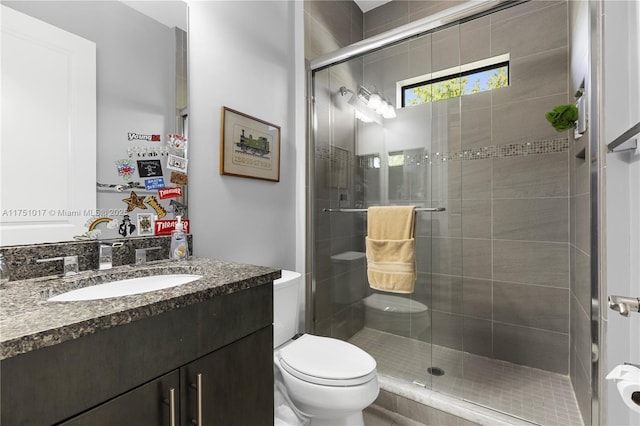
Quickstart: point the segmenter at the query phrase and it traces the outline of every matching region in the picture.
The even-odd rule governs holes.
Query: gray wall
[[[190,106],[190,123],[189,204],[195,255],[294,270],[295,262],[296,202],[295,198],[296,142],[293,137],[294,123],[293,93],[294,75],[294,32],[293,2],[237,2],[190,2],[189,38]],[[281,130],[281,155],[280,182],[274,182],[220,175],[220,118],[223,105],[280,126]],[[298,141],[301,150],[303,142]]]

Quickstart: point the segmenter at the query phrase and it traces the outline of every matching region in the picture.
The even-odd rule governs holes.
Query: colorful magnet
[[[188,179],[188,178],[187,174],[180,172],[171,172],[170,178],[170,182],[173,183],[181,185],[187,185]]]
[[[167,167],[170,169],[185,173],[186,173],[187,169],[188,159],[171,154],[169,154],[167,161]]]
[[[167,220],[156,220],[154,224],[154,232],[156,236],[161,235],[170,235],[173,230],[174,230],[177,223],[177,219],[169,219]],[[190,221],[187,219],[182,219],[181,222],[183,225],[183,231],[188,234],[190,231]]]
[[[141,178],[150,177],[163,176],[162,168],[160,160],[138,160],[137,162],[139,175]]]
[[[118,231],[121,236],[125,237],[132,234],[135,231],[136,227],[133,223],[132,225],[129,215],[124,215],[123,219]]]
[[[187,140],[184,136],[177,134],[168,134],[168,141],[167,143],[172,149],[180,151],[184,151],[186,149],[187,145]]]
[[[162,188],[166,188],[165,187],[164,179],[162,177],[158,178],[148,179],[144,180],[145,188],[148,190],[154,190]]]
[[[160,205],[155,196],[150,196],[144,201],[148,204],[156,211],[158,218],[162,218],[166,216],[167,214],[166,210]]]
[[[131,191],[130,197],[121,201],[123,201],[128,204],[127,211],[128,212],[130,212],[137,208],[146,209],[147,209],[146,205],[144,203],[144,197],[137,196],[137,194],[133,191]]]
[[[151,135],[139,134],[131,132],[128,132],[128,141],[139,140],[153,142],[159,142],[162,140],[161,139],[160,135],[153,134]]]
[[[182,188],[180,187],[172,187],[170,188],[158,189],[158,194],[160,199],[164,199],[171,198],[180,197],[183,195]]]
[[[127,181],[131,180],[132,175],[135,170],[128,159],[121,159],[114,162],[117,166],[118,175],[122,177],[123,179]]]
[[[137,213],[138,233],[139,236],[149,236],[154,235],[154,229],[153,225],[154,219],[153,214],[149,213]]]
[[[90,230],[88,231],[93,231],[99,224],[103,223],[107,223],[107,228],[112,229],[114,229],[114,226],[109,227],[109,223],[114,221],[114,219],[107,217],[100,217],[92,221],[88,228]]]
[[[172,207],[173,211],[174,217],[178,215],[182,217],[186,216],[187,206],[184,204],[176,200],[172,200],[169,202],[169,206]]]

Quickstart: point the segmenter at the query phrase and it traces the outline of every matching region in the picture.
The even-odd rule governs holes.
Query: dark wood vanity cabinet
[[[156,426],[177,424],[177,411],[179,407],[180,387],[178,371],[174,371],[100,405],[61,424],[65,426],[103,426],[126,425]],[[173,415],[174,423],[170,423]],[[173,406],[171,401],[173,397]]]
[[[201,424],[208,425],[249,425],[253,426],[273,425],[273,359],[272,328],[268,327],[205,357],[195,361],[180,369],[181,379],[180,384],[187,389],[181,408],[181,425]],[[197,416],[201,413],[201,423]]]
[[[170,373],[126,393],[112,400],[62,423],[65,426],[103,426],[126,425],[148,426],[175,425],[273,425],[273,400],[269,397],[273,394],[271,353],[272,329],[267,327]]]
[[[273,380],[272,283],[268,283],[146,318],[0,361],[1,391],[0,424],[5,425],[138,425],[197,425],[199,408],[203,425],[273,425]],[[171,388],[174,396],[174,423],[171,423]]]

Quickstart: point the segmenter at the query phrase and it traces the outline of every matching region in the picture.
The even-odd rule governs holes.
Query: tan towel
[[[414,291],[416,277],[415,256],[414,221],[414,206],[380,206],[369,208],[367,216],[367,232],[366,243],[367,273],[370,287],[379,290],[398,293],[410,293]]]

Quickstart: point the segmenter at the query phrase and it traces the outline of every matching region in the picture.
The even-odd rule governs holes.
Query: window
[[[486,91],[508,86],[509,82],[509,54],[484,60],[402,81],[397,83],[399,91],[399,104],[403,107],[422,104]]]

